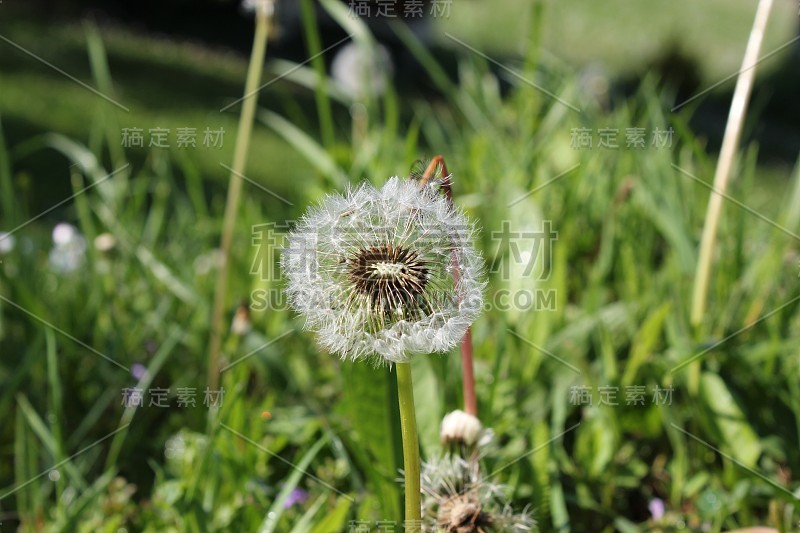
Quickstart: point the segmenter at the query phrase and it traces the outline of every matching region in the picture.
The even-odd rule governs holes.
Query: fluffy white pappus
[[[537,531],[536,524],[527,507],[520,513],[515,512],[506,498],[506,487],[490,481],[488,477],[482,475],[479,462],[471,459],[467,460],[459,456],[448,454],[422,463],[421,479],[423,531],[428,532],[452,531],[465,532],[527,533]]]
[[[447,351],[456,345],[483,308],[483,260],[472,244],[476,229],[459,210],[453,207],[435,187],[421,187],[417,181],[393,177],[380,189],[366,182],[341,194],[328,195],[320,204],[309,209],[289,236],[280,261],[287,278],[286,294],[290,305],[305,317],[307,329],[316,332],[321,346],[332,353],[351,360],[372,359],[378,363],[407,362],[413,354]]]

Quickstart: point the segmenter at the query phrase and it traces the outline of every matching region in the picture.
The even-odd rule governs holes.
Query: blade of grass
[[[296,522],[290,533],[305,533],[312,530],[313,521],[322,505],[328,497],[325,495],[320,495],[308,509],[300,520]]]
[[[62,461],[57,459],[59,452],[59,444],[52,433],[25,396],[18,394],[17,399],[19,408],[33,433],[37,436],[51,457],[51,464],[57,464]],[[84,490],[88,486],[83,476],[72,461],[68,461],[63,466],[69,475],[73,482],[80,490]]]
[[[177,327],[173,327],[169,335],[156,352],[148,366],[147,371],[142,379],[137,383],[136,387],[143,390],[147,390],[154,379],[156,375],[172,353],[178,343],[183,332]],[[137,408],[134,404],[126,407],[118,425],[118,430],[125,427],[126,429],[115,434],[109,448],[109,452],[105,464],[105,471],[114,468],[120,455],[122,445],[129,432],[129,426],[136,412]]]
[[[727,190],[729,180],[731,176],[756,70],[757,61],[773,0],[759,0],[754,22],[747,45],[734,92],[713,184],[715,192],[710,195],[702,236],[692,299],[691,323],[699,327],[705,315],[707,297],[717,230],[722,211],[723,197]]]
[[[218,390],[219,376],[219,356],[223,333],[224,311],[228,294],[228,280],[230,253],[243,183],[241,176],[245,173],[250,140],[257,102],[258,87],[261,80],[270,24],[274,7],[271,1],[264,0],[255,6],[256,19],[254,39],[246,78],[243,102],[239,121],[223,222],[220,248],[221,252],[221,264],[218,270],[212,312],[210,319],[210,336],[208,356],[208,382],[210,390]]]
[[[291,473],[284,481],[282,488],[266,515],[264,521],[258,531],[274,531],[285,509],[285,503],[291,493],[297,486],[311,462],[328,441],[327,435],[323,435],[303,456]]]
[[[47,368],[47,373],[49,389],[49,409],[48,420],[55,447],[53,459],[55,463],[59,463],[65,458],[64,447],[64,442],[61,428],[63,423],[63,397],[60,377],[58,371],[55,334],[51,328],[45,328]],[[55,483],[56,497],[56,501],[61,509],[61,494],[62,484]]]
[[[258,112],[258,119],[277,133],[296,149],[320,172],[330,180],[332,184],[338,187],[343,187],[348,181],[347,176],[320,144],[293,124],[276,113],[263,109]]]
[[[12,178],[11,161],[6,146],[2,123],[2,115],[0,115],[0,197],[2,197],[2,204],[4,216],[2,221],[10,227],[15,227],[17,218],[16,209],[16,203],[14,199]]]
[[[324,59],[321,53],[322,49],[315,7],[316,3],[311,0],[301,0],[300,4],[303,27],[307,50],[311,59],[311,63],[317,78],[314,87],[315,96],[323,146],[328,150],[332,149],[335,141],[334,124],[330,101],[328,94],[328,80],[326,75]]]
[[[113,95],[114,91],[106,52],[102,37],[95,24],[88,20],[84,25],[84,30],[86,35],[87,47],[92,74],[98,89],[106,95]],[[112,113],[106,103],[101,101],[99,110],[108,147],[114,167],[118,167],[127,163],[123,148],[118,140],[118,136],[121,131],[115,117],[116,110]]]

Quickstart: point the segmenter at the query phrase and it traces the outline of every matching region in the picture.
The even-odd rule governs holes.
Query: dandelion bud
[[[116,245],[116,240],[114,236],[110,233],[103,233],[94,238],[94,245],[95,249],[102,253],[108,253],[112,251]]]
[[[481,435],[482,431],[482,426],[478,418],[461,410],[456,410],[447,414],[442,420],[440,434],[441,439],[444,444],[457,443],[463,443],[470,446],[476,443]]]
[[[234,335],[243,336],[250,332],[252,328],[249,309],[246,305],[240,305],[236,311],[231,326],[231,331]]]

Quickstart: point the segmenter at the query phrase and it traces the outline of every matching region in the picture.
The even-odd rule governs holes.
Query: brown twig
[[[463,385],[464,407],[465,412],[477,417],[478,412],[475,385],[473,358],[473,348],[470,328],[468,328],[461,342],[462,374]],[[442,182],[442,188],[449,203],[454,207],[450,177],[443,156],[435,156],[429,164],[420,179],[420,187],[424,186],[437,175],[437,170],[441,170]],[[453,275],[455,285],[459,282],[458,269],[458,260],[454,252],[452,258],[454,268]]]

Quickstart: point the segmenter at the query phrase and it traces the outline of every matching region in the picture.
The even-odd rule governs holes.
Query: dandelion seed
[[[390,363],[407,362],[412,354],[447,351],[456,345],[482,309],[482,259],[472,246],[474,230],[465,217],[442,197],[433,186],[422,187],[415,181],[392,177],[380,190],[367,183],[348,191],[345,195],[330,195],[320,205],[309,210],[290,235],[282,257],[282,265],[288,279],[287,293],[290,305],[306,317],[306,327],[317,332],[322,347],[338,355],[355,360],[366,358]]]

